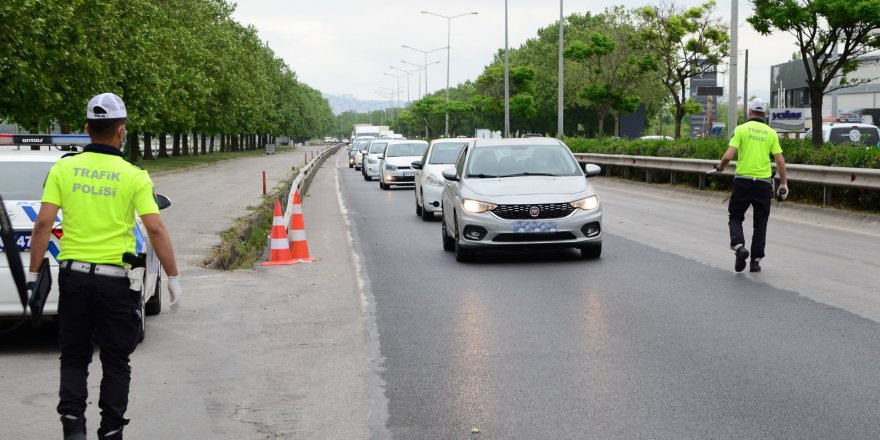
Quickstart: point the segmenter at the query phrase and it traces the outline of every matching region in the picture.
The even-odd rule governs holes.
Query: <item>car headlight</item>
[[[432,174],[428,174],[426,178],[425,183],[428,185],[441,187],[443,186],[445,181],[443,179]]]
[[[588,211],[597,209],[599,205],[599,201],[597,196],[591,196],[586,198],[575,201],[570,203],[572,207]]]
[[[386,170],[391,171],[397,171],[398,167],[394,165],[388,164],[386,164],[385,167]]]
[[[497,205],[492,204],[469,199],[465,199],[462,203],[462,206],[465,211],[472,213],[481,213],[495,209]]]

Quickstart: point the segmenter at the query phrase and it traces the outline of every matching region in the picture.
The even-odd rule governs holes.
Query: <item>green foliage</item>
[[[19,124],[29,131],[46,131],[55,123],[65,132],[81,130],[85,122],[84,107],[90,96],[107,91],[117,93],[125,100],[130,119],[129,130],[159,134],[196,132],[235,135],[239,134],[286,135],[301,139],[322,134],[332,126],[334,116],[318,91],[298,82],[295,74],[259,37],[255,28],[237,23],[232,17],[235,6],[225,0],[114,0],[103,2],[91,0],[4,0],[0,5],[0,118]]]
[[[823,96],[830,91],[829,87],[836,77],[841,81],[834,89],[859,85],[873,80],[875,78],[852,78],[848,76],[858,68],[859,58],[880,48],[880,3],[876,0],[752,0],[755,14],[747,19],[755,30],[765,36],[781,30],[794,36],[799,51],[795,56],[803,62],[807,85],[810,91],[813,127],[814,133],[821,130]],[[815,147],[821,146],[821,139],[817,136],[813,141]],[[837,57],[831,56],[835,47],[838,51]]]

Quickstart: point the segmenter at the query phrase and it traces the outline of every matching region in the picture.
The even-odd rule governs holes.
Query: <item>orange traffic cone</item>
[[[318,260],[315,258],[310,258],[309,253],[307,240],[302,211],[301,201],[298,192],[294,192],[293,207],[290,228],[290,253],[292,258],[297,259],[301,262],[312,262]]]
[[[270,257],[269,261],[261,263],[262,266],[287,265],[296,264],[300,262],[291,257],[287,234],[286,233],[280,203],[276,201],[273,217],[273,225],[271,234]]]

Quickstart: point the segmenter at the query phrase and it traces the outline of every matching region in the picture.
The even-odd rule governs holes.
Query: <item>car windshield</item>
[[[873,127],[849,126],[835,127],[831,128],[828,141],[834,144],[859,143],[869,145],[877,145],[880,140],[880,136],[878,136],[878,129]]]
[[[369,153],[372,154],[380,154],[384,152],[387,146],[387,143],[382,142],[384,143],[373,143],[370,147]]]
[[[40,200],[42,196],[43,188],[46,177],[50,169],[55,164],[52,162],[0,162],[0,193],[5,200]]]
[[[460,153],[465,144],[460,142],[451,143],[450,141],[446,143],[438,143],[433,146],[430,159],[429,157],[429,164],[454,164],[457,160]]]
[[[429,145],[426,143],[403,143],[401,144],[394,144],[389,146],[386,152],[386,157],[418,156],[422,156]]]
[[[366,142],[362,141],[355,144],[358,151],[362,152],[366,151],[367,147],[369,146],[369,142],[368,141]]]
[[[482,147],[476,149],[470,158],[467,167],[467,177],[507,177],[537,175],[550,176],[580,176],[580,168],[567,149],[560,145],[542,145],[538,146],[520,145],[503,145],[505,146]]]

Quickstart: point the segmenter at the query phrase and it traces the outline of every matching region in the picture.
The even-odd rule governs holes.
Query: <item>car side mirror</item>
[[[418,160],[411,162],[412,168],[418,170],[422,170],[423,166],[423,164],[421,160]]]
[[[588,163],[584,166],[585,172],[587,178],[601,174],[601,169],[602,168],[597,165]]]
[[[443,178],[448,181],[458,181],[460,180],[456,173],[455,168],[448,168],[444,170],[443,169],[442,174]]]
[[[163,195],[159,194],[155,194],[154,198],[160,210],[170,207],[172,203],[171,202],[169,198]]]
[[[379,155],[378,154],[377,159],[381,160],[384,159],[385,156],[383,155]]]

